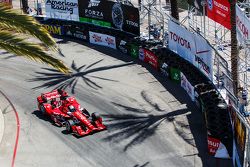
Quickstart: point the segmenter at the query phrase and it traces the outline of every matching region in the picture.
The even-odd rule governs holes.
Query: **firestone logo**
[[[182,46],[190,50],[191,52],[191,47],[190,42],[185,39],[186,38],[181,37],[175,33],[170,31],[171,36],[170,34],[171,38],[170,36],[171,40],[173,40]]]

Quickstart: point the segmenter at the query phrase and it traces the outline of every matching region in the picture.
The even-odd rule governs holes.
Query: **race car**
[[[105,130],[106,126],[102,123],[102,119],[97,113],[93,113],[90,115],[88,111],[84,108],[82,108],[75,98],[75,97],[67,95],[69,94],[63,90],[59,89],[58,90],[54,90],[50,92],[44,93],[37,97],[38,107],[39,110],[44,114],[50,116],[53,122],[58,126],[65,126],[67,131],[70,133],[73,133],[78,136],[84,136],[98,131]]]

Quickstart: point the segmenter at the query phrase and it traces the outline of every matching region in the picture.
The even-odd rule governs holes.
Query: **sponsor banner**
[[[45,4],[46,16],[46,17],[59,19],[70,20],[79,21],[78,3],[78,0],[46,0]]]
[[[158,57],[152,52],[146,49],[144,49],[144,62],[146,62],[150,64],[156,69],[158,69]]]
[[[239,43],[243,44],[245,40],[249,39],[250,27],[250,20],[246,15],[240,8],[237,4],[236,6],[236,22],[237,36]]]
[[[47,31],[54,35],[64,35],[65,34],[64,31],[64,27],[63,26],[49,25],[44,24],[43,26],[47,29]]]
[[[245,157],[244,157],[246,141],[246,128],[245,126],[240,119],[238,113],[237,113],[234,118],[235,119],[234,122],[234,128],[235,142],[236,150],[238,157],[239,162],[241,166],[243,166]]]
[[[216,153],[217,149],[218,149],[220,144],[220,140],[213,138],[209,136],[207,136],[208,147],[208,151],[210,155],[214,156]]]
[[[108,27],[112,27],[123,31],[132,33],[136,35],[140,35],[139,12],[138,8],[120,3],[107,0],[89,0],[87,1],[79,1],[79,13],[80,21],[83,22],[92,23],[101,26]]]
[[[115,45],[119,46],[117,48],[123,53],[127,54],[128,52],[127,46],[127,42],[124,40],[116,38],[116,40],[117,44]]]
[[[135,44],[131,44],[130,47],[130,53],[131,57],[136,58],[139,56],[139,46]]]
[[[192,63],[194,62],[195,44],[194,46],[195,42],[192,33],[180,26],[172,21],[169,21],[168,25],[169,31],[168,40],[169,38],[169,48],[173,51],[177,53],[182,57],[188,61]]]
[[[142,61],[144,61],[145,57],[144,53],[144,49],[142,48],[140,48],[139,51],[139,59]]]
[[[0,3],[3,4],[5,4],[3,5],[9,8],[12,8],[12,0],[0,0]]]
[[[169,30],[169,48],[173,51],[177,53],[183,58],[190,62],[191,63],[195,66],[211,80],[213,79],[213,75],[212,62],[213,61],[212,54],[212,49],[209,45],[206,40],[201,37],[200,35],[190,32],[184,28],[177,24],[172,21],[169,21],[169,26],[168,24]]]
[[[109,35],[93,32],[89,31],[89,37],[90,43],[104,46],[109,47],[115,49],[116,49],[116,44],[115,37]]]
[[[208,153],[213,156],[217,158],[229,158],[229,155],[227,150],[224,144],[220,142],[221,141],[217,139],[210,136],[207,136],[208,146]]]
[[[174,81],[178,83],[182,82],[181,81],[181,74],[179,73],[181,73],[179,69],[172,67],[170,67],[170,78]]]
[[[163,63],[160,69],[160,70],[163,75],[164,76],[169,77],[169,67],[167,63]]]
[[[199,35],[197,34],[193,34],[195,41],[196,52],[194,56],[195,56],[195,58],[193,64],[204,74],[211,80],[213,79],[213,71],[212,66],[213,68],[213,62],[212,49],[208,43],[207,44],[206,40]]]
[[[181,87],[185,89],[192,101],[195,101],[194,88],[190,83],[183,73],[181,71]]]
[[[66,36],[69,36],[79,39],[86,41],[88,40],[88,38],[87,34],[82,31],[74,30],[67,30],[65,33]]]
[[[211,19],[225,27],[230,30],[231,29],[230,16],[230,4],[228,0],[207,0],[207,16]]]

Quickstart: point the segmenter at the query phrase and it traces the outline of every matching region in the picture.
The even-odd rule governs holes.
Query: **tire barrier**
[[[151,65],[156,70],[160,72],[164,78],[169,78],[182,86],[186,90],[192,101],[194,101],[201,111],[204,116],[207,131],[208,153],[214,156],[218,155],[217,151],[220,145],[220,150],[224,145],[230,157],[232,156],[233,148],[233,133],[227,104],[212,82],[199,70],[195,66],[172,51],[162,46],[162,42],[155,40],[147,40],[143,38],[134,36],[130,34],[113,29],[102,27],[100,27],[85,23],[81,23],[70,21],[66,21],[50,19],[45,20],[41,18],[36,18],[41,24],[49,25],[50,31],[53,34],[67,36],[80,39],[84,41],[90,42],[90,33],[103,34],[103,36],[110,36],[114,37],[116,46],[115,48],[128,55]],[[62,33],[54,33],[59,31],[59,26]]]

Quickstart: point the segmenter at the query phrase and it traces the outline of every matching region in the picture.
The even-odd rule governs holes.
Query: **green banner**
[[[103,21],[92,19],[90,18],[80,17],[80,22],[91,23],[95,25],[102,26],[103,27],[107,27],[111,28],[111,23]]]
[[[131,57],[136,58],[138,58],[139,52],[139,46],[135,45],[136,44],[131,44],[130,47],[130,53]]]
[[[180,83],[181,79],[180,70],[176,68],[170,67],[170,78],[175,81],[179,83]]]

